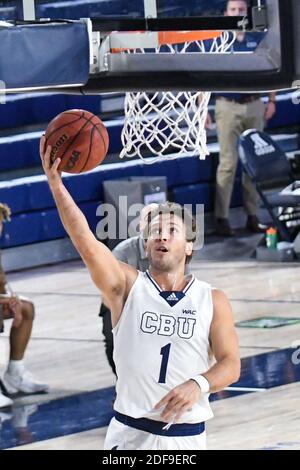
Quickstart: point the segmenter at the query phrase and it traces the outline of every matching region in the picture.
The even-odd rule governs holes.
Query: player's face
[[[243,0],[230,0],[227,5],[227,10],[226,8],[225,15],[228,16],[243,16],[247,14],[247,3]]]
[[[167,272],[177,267],[180,263],[185,262],[185,256],[191,254],[192,248],[192,244],[186,241],[186,231],[185,226],[181,218],[170,214],[163,214],[154,218],[152,222],[149,225],[149,230],[146,248],[150,266],[154,267],[155,269]]]

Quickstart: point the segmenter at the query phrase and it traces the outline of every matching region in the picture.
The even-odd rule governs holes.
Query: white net
[[[153,93],[144,92],[126,93],[125,102],[125,120],[121,136],[123,147],[119,158],[138,156],[147,163],[152,163],[162,159],[172,159],[182,155],[198,154],[202,160],[208,155],[205,125],[211,92],[173,92],[169,91]],[[171,53],[204,52],[216,53],[225,52],[230,48],[236,38],[232,32],[223,32],[217,37],[208,41],[201,40],[179,44],[167,44],[156,49],[155,52]],[[139,49],[132,51],[127,51],[123,53],[147,53],[147,50]]]

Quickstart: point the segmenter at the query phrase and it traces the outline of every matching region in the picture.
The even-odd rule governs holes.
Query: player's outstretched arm
[[[61,159],[56,159],[52,165],[50,158],[51,147],[45,148],[45,139],[43,136],[40,143],[40,153],[43,167],[59,213],[62,222],[73,243],[87,266],[93,280],[104,296],[111,309],[114,310],[115,305],[118,304],[117,310],[123,309],[120,300],[124,298],[126,290],[126,284],[127,270],[122,268],[120,264],[105,245],[97,240],[89,227],[85,216],[77,206],[62,182],[61,173],[57,170]]]

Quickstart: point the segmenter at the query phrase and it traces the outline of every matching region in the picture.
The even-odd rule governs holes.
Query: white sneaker
[[[4,408],[7,407],[12,406],[13,402],[10,398],[2,394],[0,390],[0,408]]]
[[[15,394],[20,392],[26,394],[46,393],[49,389],[49,385],[41,383],[35,380],[32,375],[25,371],[21,375],[17,374],[13,374],[6,370],[2,381],[7,393],[10,394]]]

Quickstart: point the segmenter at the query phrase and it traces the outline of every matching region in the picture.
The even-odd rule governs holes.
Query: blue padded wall
[[[144,165],[143,170],[143,176],[166,176],[168,187],[171,187],[179,185],[183,183],[187,184],[194,183],[201,181],[208,181],[213,178],[213,167],[214,163],[212,158],[208,158],[205,160],[201,160],[196,157],[184,157],[168,161],[164,160],[158,162],[153,165]]]
[[[13,169],[18,169],[36,166],[40,166],[39,151],[39,140],[41,133],[33,133],[21,134],[19,135],[0,138],[0,171],[5,171]]]
[[[2,241],[2,247],[15,246],[62,237],[65,233],[60,225],[52,196],[50,192],[46,179],[44,175],[19,179],[9,182],[0,182],[0,200],[7,203],[11,207],[13,214],[12,222],[6,225],[5,235]],[[207,178],[209,180],[211,173],[212,160],[201,161],[196,157],[187,157],[159,163],[155,166],[147,166],[138,160],[100,166],[91,172],[75,176],[63,174],[65,184],[78,204],[89,211],[89,222],[95,223],[95,215],[91,214],[95,207],[94,201],[103,200],[102,182],[106,180],[126,178],[130,176],[157,176],[167,173],[169,181],[169,188],[180,184],[184,181],[187,185],[192,183],[196,180],[201,181]],[[200,193],[196,197],[197,191],[194,191],[194,197],[201,198],[203,187],[208,187],[208,183],[193,185],[200,188]],[[180,192],[188,194],[187,188],[182,188]]]
[[[14,214],[52,208],[54,207],[54,202],[45,176],[36,176],[16,180],[9,182],[0,182],[0,201],[6,202],[11,208]],[[104,180],[125,178],[128,176],[142,176],[142,163],[135,161],[134,164],[113,164],[101,166],[91,172],[80,175],[73,176],[64,174],[63,177],[65,185],[77,202],[86,202],[97,199],[101,201],[103,197],[102,182]]]
[[[0,241],[1,248],[11,247],[46,241],[66,237],[66,233],[60,221],[57,210],[55,208],[46,210],[17,215],[13,217],[11,222],[5,224],[5,225],[2,237]],[[79,204],[79,206],[85,215],[92,230],[95,231],[97,223],[99,222],[100,218],[96,216],[96,210],[100,202],[98,201],[89,201],[91,202]]]
[[[177,187],[173,188],[173,195],[174,201],[180,204],[192,204],[194,213],[196,204],[204,204],[205,212],[213,211],[214,207],[215,185],[211,183],[201,183],[197,184],[184,185]],[[230,207],[238,207],[242,205],[242,192],[241,179],[237,179],[234,186]]]
[[[58,113],[71,108],[83,108],[95,113],[104,101],[98,97],[83,97],[59,95],[41,97],[40,101],[36,98],[30,98],[28,97],[20,102],[16,101],[8,101],[6,105],[0,106],[0,127],[11,127],[22,122],[26,124],[38,122],[48,122]],[[42,132],[35,132],[22,135],[18,135],[0,138],[0,171],[4,171],[32,167],[40,165],[38,154],[38,141]],[[185,165],[185,160],[180,160],[177,167],[172,169],[172,174],[168,175],[169,183],[173,184],[174,177],[177,181],[182,173],[184,181],[187,173],[189,174],[189,182],[207,181],[215,177],[216,162],[208,158],[207,163],[201,166],[200,180],[190,179],[199,175],[199,162],[194,161],[188,166]],[[123,124],[123,118],[118,118],[104,121],[108,131],[110,139],[109,154],[114,153],[119,153],[122,147],[121,138],[121,132]],[[298,148],[298,135],[288,135],[280,138],[279,145],[285,152],[292,151]],[[165,175],[165,161],[164,163],[145,167],[144,174],[151,176],[157,170],[159,174]],[[300,106],[296,106],[292,104],[295,108],[300,110]],[[241,171],[239,167],[237,174],[239,176]],[[112,104],[106,101],[106,105],[111,106]],[[295,115],[292,122],[296,122]]]
[[[4,129],[15,128],[27,125],[38,124],[46,124],[58,114],[69,109],[85,109],[97,115],[112,112],[117,112],[121,117],[124,113],[124,94],[94,95],[88,96],[57,94],[32,94],[7,95],[5,99],[5,105],[0,105],[0,129]]]
[[[173,195],[174,201],[180,204],[193,204],[193,210],[195,213],[195,204],[204,204],[206,212],[213,210],[213,186],[208,183],[203,183],[201,184],[196,184],[181,186],[173,189]]]
[[[14,135],[6,137],[0,137],[0,171],[12,170],[40,166],[39,149],[39,141],[43,131]],[[119,153],[122,148],[121,137],[122,121],[120,120],[105,122],[109,136],[110,143],[108,153]]]
[[[299,125],[300,123],[300,105],[296,103],[295,99],[299,101],[300,96],[300,92],[295,91],[291,93],[289,92],[279,93],[276,98],[276,112],[273,118],[268,121],[266,129],[273,129],[277,127],[283,127]]]

